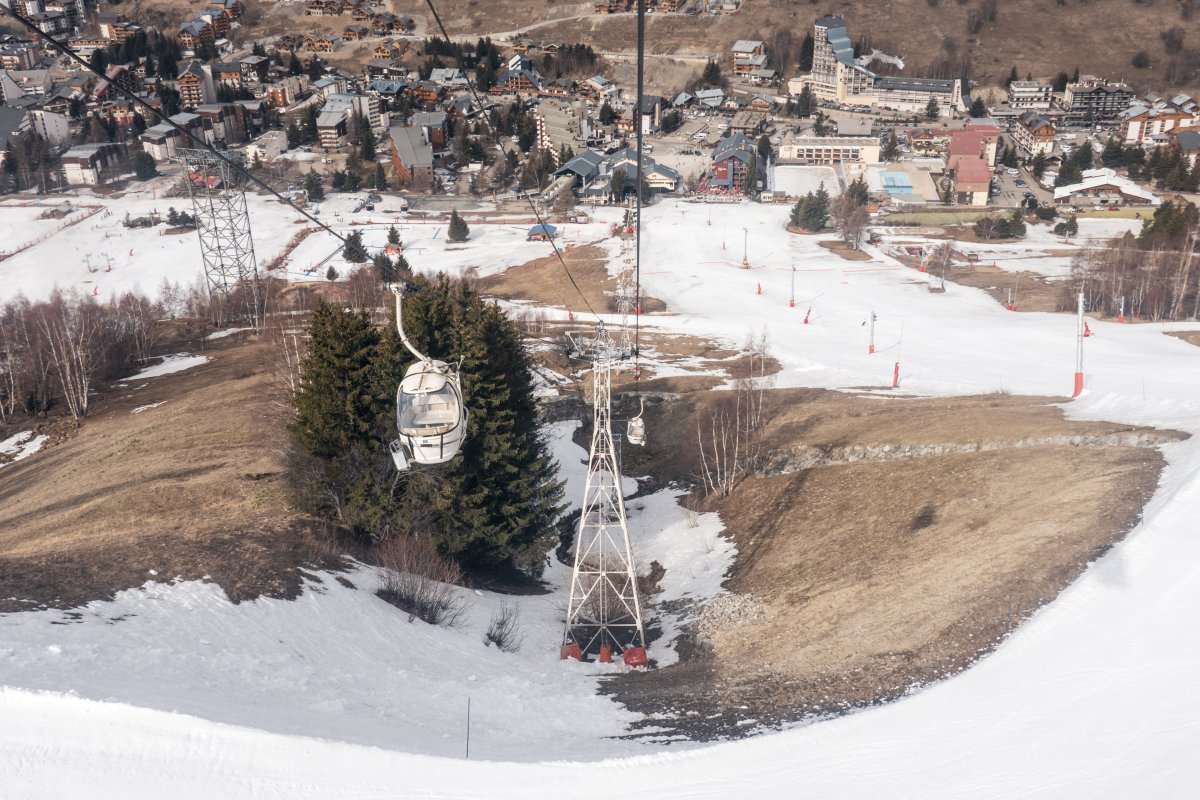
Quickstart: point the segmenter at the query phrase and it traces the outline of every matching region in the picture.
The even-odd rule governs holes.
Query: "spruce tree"
[[[380,283],[387,284],[397,283],[398,277],[395,264],[389,256],[384,253],[379,253],[373,258],[372,263],[378,279]]]
[[[380,337],[365,312],[355,312],[321,302],[312,313],[309,326],[309,343],[301,365],[302,383],[295,401],[297,415],[292,427],[302,448],[309,455],[323,459],[334,459],[353,445],[369,442],[379,405],[378,398],[372,395],[374,360]]]
[[[805,226],[811,230],[818,231],[824,228],[831,209],[832,201],[822,182],[813,196]]]
[[[324,190],[321,181],[320,176],[311,170],[305,177],[304,187],[307,197],[310,202],[319,202],[325,199]]]
[[[1055,182],[1055,187],[1073,185],[1081,182],[1083,178],[1082,173],[1078,165],[1074,160],[1066,159],[1062,164]]]
[[[387,242],[390,244],[399,245],[401,241],[399,232],[395,225],[390,225],[387,231]]]
[[[436,480],[405,481],[400,514],[421,520],[425,533],[433,537],[443,552],[463,562],[482,567],[510,564],[538,575],[543,557],[554,539],[553,524],[561,512],[562,487],[547,448],[539,434],[528,358],[519,331],[497,306],[488,304],[461,283],[452,283],[443,276],[433,282],[418,281],[424,288],[405,299],[405,330],[418,349],[430,357],[451,362],[463,357],[462,380],[465,400],[470,412],[468,434],[459,456],[436,469]],[[381,369],[386,385],[394,386],[410,358],[395,334],[388,330],[380,347]]]
[[[1040,179],[1044,174],[1046,166],[1046,158],[1045,153],[1039,150],[1035,155],[1031,163],[1031,172],[1035,177]]]
[[[447,237],[449,241],[455,243],[464,242],[468,240],[470,233],[468,225],[458,214],[456,209],[453,208],[447,231]]]
[[[889,162],[894,160],[900,156],[900,150],[899,143],[894,129],[891,130],[880,155],[881,161]]]
[[[361,231],[353,231],[346,236],[342,253],[344,260],[353,263],[361,263],[367,261],[367,254],[363,243],[363,239]]]
[[[811,32],[807,32],[801,44],[798,61],[798,67],[801,72],[811,72],[813,67],[814,47],[815,43]]]
[[[1005,221],[1005,234],[1011,238],[1023,238],[1026,234],[1026,224],[1020,207],[1014,209],[1008,220]]]
[[[940,110],[936,98],[931,96],[928,102],[924,112],[925,119],[929,121],[937,120],[940,115]]]

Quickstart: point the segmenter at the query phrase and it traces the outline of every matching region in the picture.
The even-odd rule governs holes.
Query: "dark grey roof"
[[[889,89],[914,91],[941,92],[953,91],[955,79],[939,79],[908,77],[881,77],[878,84],[880,88]]]
[[[1197,151],[1200,150],[1200,132],[1183,130],[1177,134],[1177,140],[1181,149],[1187,152]]]
[[[6,146],[10,138],[19,133],[27,115],[25,110],[6,105],[0,107],[0,147]]]
[[[554,173],[555,177],[559,177],[564,174],[571,173],[578,175],[585,180],[589,180],[598,173],[600,165],[604,159],[603,155],[595,151],[587,150],[570,159]]]
[[[433,153],[431,145],[426,142],[420,128],[414,128],[400,124],[391,126],[389,133],[399,155],[401,162],[407,167],[433,167]]]

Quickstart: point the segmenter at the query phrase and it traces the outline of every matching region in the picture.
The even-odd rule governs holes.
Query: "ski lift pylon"
[[[407,368],[397,390],[396,411],[398,438],[388,445],[396,468],[401,471],[407,470],[411,463],[426,465],[445,463],[458,454],[466,435],[468,413],[463,400],[459,370],[445,362],[427,357],[414,348],[405,333],[402,320],[402,301],[405,294],[416,290],[415,286],[392,283],[389,287],[396,298],[396,317],[398,333],[404,345],[418,360]]]

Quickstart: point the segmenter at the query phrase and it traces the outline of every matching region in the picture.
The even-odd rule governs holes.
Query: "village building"
[[[1054,188],[1054,202],[1058,204],[1089,205],[1097,203],[1105,205],[1114,204],[1157,205],[1161,204],[1161,199],[1150,191],[1128,179],[1118,176],[1114,170],[1109,168],[1083,170],[1083,179],[1080,183]]]
[[[1187,94],[1179,94],[1169,100],[1149,95],[1145,100],[1130,107],[1120,117],[1120,139],[1127,144],[1154,147],[1168,142],[1167,134],[1173,130],[1200,127],[1200,105]]]
[[[799,82],[808,86],[818,100],[855,105],[871,105],[903,111],[923,112],[932,99],[943,117],[965,109],[960,81],[913,77],[881,77],[856,60],[853,47],[844,19],[836,16],[826,16],[817,20],[814,27],[813,71]]]
[[[733,75],[744,78],[749,77],[754,70],[766,68],[767,60],[764,42],[757,40],[738,40],[731,47]]]
[[[1017,110],[1033,109],[1038,110],[1048,110],[1051,106],[1053,95],[1053,88],[1050,84],[1033,80],[1016,80],[1011,83],[1007,90],[1007,97],[1010,108]]]
[[[801,136],[782,140],[779,147],[778,162],[811,165],[831,165],[839,163],[854,163],[865,164],[879,162],[880,145],[878,137],[833,137]]]
[[[1180,153],[1188,162],[1191,169],[1195,169],[1197,162],[1200,158],[1200,128],[1194,130],[1190,129],[1177,129],[1171,132],[1169,136],[1172,148]]]
[[[175,83],[175,88],[179,92],[181,107],[190,108],[216,100],[215,91],[211,74],[199,60],[192,60],[184,69],[180,71]]]
[[[431,189],[434,183],[433,160],[433,148],[425,138],[422,129],[396,123],[389,130],[390,152],[395,179],[400,188],[422,191]]]
[[[977,157],[962,157],[957,159],[953,168],[955,201],[960,205],[977,206],[984,206],[988,204],[992,170],[991,165],[982,158]]]
[[[738,194],[743,193],[752,167],[756,162],[757,154],[753,140],[741,135],[733,135],[723,140],[714,153],[711,164],[702,182],[702,191],[706,193],[717,193]]]
[[[1048,156],[1054,148],[1056,130],[1054,124],[1046,117],[1034,111],[1025,111],[1017,120],[1013,130],[1013,138],[1020,147],[1031,156],[1041,153]]]
[[[1117,120],[1134,100],[1135,96],[1131,88],[1122,83],[1110,83],[1095,76],[1085,75],[1076,82],[1068,83],[1064,90],[1062,105],[1065,115],[1065,121],[1069,124],[1092,124]]]

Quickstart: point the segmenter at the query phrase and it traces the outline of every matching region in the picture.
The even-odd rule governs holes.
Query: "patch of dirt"
[[[617,288],[616,279],[609,275],[607,252],[595,245],[585,245],[562,251],[563,260],[580,291],[576,292],[558,260],[554,254],[511,267],[501,274],[479,279],[477,285],[480,292],[499,298],[531,301],[553,307],[566,308],[576,314],[589,313],[589,307],[597,313],[609,313],[616,310],[614,294]],[[665,310],[665,304],[655,298],[642,297],[642,313],[653,313]]]
[[[1200,346],[1200,331],[1168,331],[1166,334],[1182,340],[1188,343],[1196,346]]]
[[[291,597],[300,591],[302,565],[334,566],[340,553],[354,552],[350,543],[335,545],[320,526],[289,507],[284,483],[285,407],[271,385],[268,345],[251,338],[243,343],[232,337],[213,343],[177,341],[178,349],[203,350],[214,360],[190,370],[117,387],[99,394],[94,413],[77,433],[27,460],[5,467],[0,482],[0,575],[4,575],[0,611],[76,606],[149,581],[207,578],[219,583],[234,602],[265,595]],[[174,332],[187,332],[189,323],[179,321]],[[133,408],[162,403],[135,414]]]
[[[829,240],[819,242],[818,244],[828,250],[838,255],[845,260],[858,261],[869,261],[872,257],[868,254],[850,247],[848,244],[839,240]]]
[[[818,390],[771,391],[763,445],[777,457],[790,451],[864,451],[870,457],[749,477],[727,498],[706,498],[703,508],[719,512],[739,550],[727,587],[737,596],[749,598],[698,626],[679,649],[685,655],[676,666],[614,678],[605,688],[629,708],[655,716],[646,725],[703,739],[741,736],[759,726],[772,726],[880,702],[963,669],[991,649],[1041,605],[1049,601],[1135,525],[1165,463],[1152,443],[1182,438],[1179,433],[1066,420],[1050,399],[993,395],[966,398],[908,399],[855,396]],[[694,465],[694,421],[706,395],[696,394],[647,412],[652,439],[647,448],[624,448],[630,475],[652,470],[679,475]],[[913,457],[885,458],[880,445],[958,445],[915,450]]]
[[[955,283],[982,289],[1000,304],[1007,305],[1010,288],[1016,298],[1016,311],[1053,312],[1066,310],[1063,305],[1063,285],[1037,273],[1008,271],[992,265],[983,263],[952,263],[945,271],[946,279]]]

